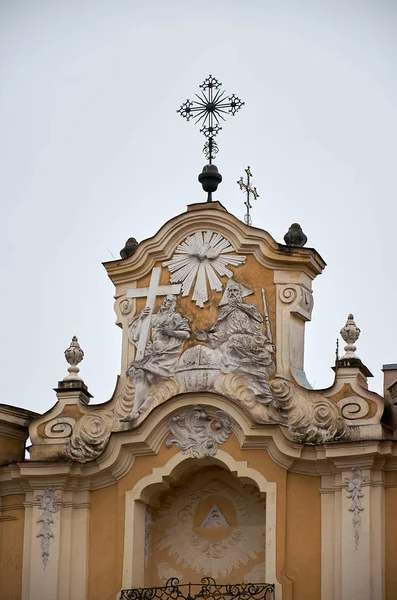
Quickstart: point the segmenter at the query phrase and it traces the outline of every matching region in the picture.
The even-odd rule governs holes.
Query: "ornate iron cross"
[[[234,94],[227,96],[226,92],[220,89],[222,84],[215,78],[211,75],[199,86],[201,89],[201,94],[195,94],[197,100],[192,101],[188,99],[182,105],[177,112],[189,121],[192,118],[196,119],[195,123],[201,123],[200,133],[203,133],[207,139],[203,151],[210,165],[218,152],[218,147],[214,139],[221,129],[220,125],[221,121],[225,121],[224,115],[230,114],[234,116],[236,112],[245,104]]]
[[[247,181],[245,184],[242,177],[236,182],[240,187],[240,189],[246,191],[246,200],[244,203],[246,207],[247,211],[244,217],[244,221],[247,225],[252,226],[252,221],[250,213],[252,206],[250,202],[250,195],[256,200],[259,196],[258,191],[257,193],[256,187],[251,187],[251,180],[252,174],[249,165],[245,170],[247,177]]]

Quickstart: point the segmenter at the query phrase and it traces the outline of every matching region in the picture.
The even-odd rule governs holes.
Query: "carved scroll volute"
[[[118,301],[120,302],[119,303],[120,313],[124,316],[129,315],[132,311],[134,307],[134,299],[125,297]]]
[[[116,296],[114,304],[114,311],[116,315],[116,324],[122,328],[122,354],[121,377],[125,374],[128,364],[130,364],[133,359],[134,349],[128,341],[128,328],[136,313],[136,299],[127,297],[125,288],[121,295]]]
[[[282,376],[289,377],[290,373],[290,367],[294,367],[297,369],[303,369],[304,355],[304,332],[305,322],[311,319],[311,314],[313,306],[313,300],[311,290],[310,283],[308,280],[307,284],[283,283],[276,283],[277,296],[276,315],[276,331],[277,339],[276,343],[277,351],[277,374]],[[275,273],[275,281],[280,278]]]
[[[67,443],[72,435],[74,426],[76,422],[76,418],[65,416],[61,416],[47,422],[44,427],[44,435],[46,443],[51,444]]]
[[[301,317],[305,321],[310,321],[313,307],[313,296],[311,292],[303,287],[300,287],[300,299],[293,313]]]
[[[347,421],[353,421],[352,425],[360,425],[368,422],[368,417],[371,408],[369,402],[365,399],[356,395],[343,398],[337,402],[338,407],[340,408],[342,417]]]

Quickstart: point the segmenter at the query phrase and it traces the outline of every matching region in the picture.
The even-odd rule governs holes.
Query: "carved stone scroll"
[[[115,415],[110,411],[98,412],[84,415],[77,423],[73,431],[73,435],[65,449],[66,456],[71,459],[80,462],[85,462],[97,458],[104,450],[108,442],[111,433],[114,429],[115,419]]]
[[[133,306],[133,299],[131,298],[124,298],[119,302],[120,310],[121,314],[125,316],[129,314],[132,310]]]
[[[287,286],[282,286],[279,291],[279,296],[281,301],[286,304],[292,304],[297,299],[298,293],[298,286],[294,286],[286,285]]]
[[[73,427],[76,423],[76,419],[72,417],[62,416],[50,421],[46,423],[44,430],[45,436],[50,439],[56,439],[56,441],[63,438],[64,439],[71,437],[73,431]]]
[[[337,402],[338,407],[340,408],[342,417],[347,420],[356,420],[365,418],[370,412],[370,405],[365,399],[355,395],[344,398]]]

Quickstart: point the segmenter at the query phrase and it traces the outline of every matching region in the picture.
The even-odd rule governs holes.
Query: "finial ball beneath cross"
[[[213,164],[203,166],[203,171],[199,174],[198,179],[202,186],[204,191],[208,193],[208,197],[207,202],[212,202],[212,193],[216,191],[219,184],[222,180],[222,175],[218,171],[217,167]]]

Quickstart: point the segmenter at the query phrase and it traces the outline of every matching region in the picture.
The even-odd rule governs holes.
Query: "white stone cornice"
[[[58,489],[74,491],[91,490],[109,486],[118,481],[130,471],[137,456],[151,456],[158,454],[170,433],[167,424],[169,418],[182,412],[192,405],[192,394],[181,394],[158,406],[139,427],[112,434],[107,448],[98,459],[86,463],[62,462],[27,461],[0,467],[0,494],[5,495],[42,488],[50,483]],[[209,416],[215,418],[218,410],[224,411],[232,418],[231,435],[235,435],[242,449],[264,449],[277,465],[291,472],[312,475],[327,475],[344,472],[354,466],[365,469],[397,470],[397,443],[389,440],[377,441],[344,442],[318,446],[306,446],[291,440],[286,428],[278,425],[260,425],[253,423],[243,407],[238,403],[216,394],[202,392],[195,395],[194,400],[203,407]]]

